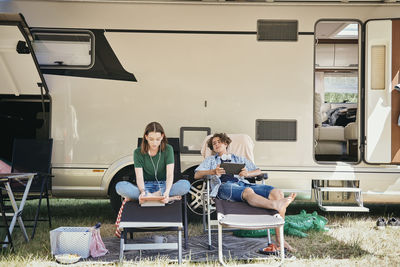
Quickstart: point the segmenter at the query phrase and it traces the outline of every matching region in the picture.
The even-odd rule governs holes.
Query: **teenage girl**
[[[189,192],[190,188],[190,183],[186,180],[180,180],[173,184],[174,174],[174,154],[172,146],[168,144],[167,138],[163,128],[158,122],[152,122],[147,125],[145,129],[141,146],[134,150],[134,161],[137,187],[128,181],[121,181],[116,184],[116,190],[119,195],[130,200],[140,200],[141,196],[160,195],[164,197],[163,202],[168,204],[168,201],[181,199],[181,196]]]

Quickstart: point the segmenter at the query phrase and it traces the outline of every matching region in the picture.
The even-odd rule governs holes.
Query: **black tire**
[[[114,214],[117,215],[122,203],[122,200],[120,195],[118,195],[115,189],[115,184],[121,180],[113,180],[113,181],[110,185],[109,190],[109,194],[110,204]]]
[[[206,183],[203,182],[203,180],[194,180],[194,171],[196,167],[191,167],[182,174],[188,175],[188,179],[191,184],[190,190],[187,196],[187,202],[188,216],[190,221],[201,221],[203,214],[203,195],[206,188]],[[211,204],[211,214],[216,210],[215,209],[212,201]]]
[[[122,199],[120,195],[116,192],[115,187],[116,184],[121,181],[129,181],[135,184],[135,175],[133,166],[127,166],[120,170],[113,178],[110,184],[108,191],[110,202],[112,209],[115,215],[117,215],[121,206],[122,202]]]

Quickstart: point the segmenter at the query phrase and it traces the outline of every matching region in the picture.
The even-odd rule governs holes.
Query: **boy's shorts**
[[[252,189],[257,194],[266,198],[268,198],[271,191],[274,187],[268,185],[258,184],[248,184],[241,181],[237,182],[227,182],[220,185],[218,192],[217,197],[224,200],[236,201],[237,202],[242,202],[244,201],[242,197],[243,191],[248,187]]]

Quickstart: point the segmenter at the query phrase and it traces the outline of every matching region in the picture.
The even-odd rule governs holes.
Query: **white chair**
[[[342,155],[345,153],[345,149],[344,127],[340,126],[330,126],[322,127],[322,122],[327,119],[327,112],[333,105],[326,103],[322,103],[321,95],[315,92],[315,111],[314,115],[315,127],[314,131],[315,141],[315,155]]]
[[[246,229],[262,229],[279,228],[279,232],[281,243],[283,245],[284,241],[283,229],[284,225],[284,220],[277,211],[252,207],[246,203],[240,202],[234,202],[218,199],[214,199],[217,212],[217,218],[216,222],[211,222],[211,201],[209,195],[210,181],[209,177],[205,177],[207,191],[204,197],[206,198],[203,208],[205,208],[207,212],[207,222],[209,249],[212,249],[211,238],[211,225],[217,225],[218,229],[218,254],[219,262],[223,265],[225,265],[223,257],[223,241],[222,234],[223,228]],[[228,152],[240,156],[244,156],[252,161],[254,144],[252,140],[248,135],[242,134],[228,134],[232,141],[228,148]],[[202,149],[201,149],[203,157],[205,157],[212,154],[210,149],[207,146],[207,140],[212,136],[208,136],[203,142]],[[284,260],[284,246],[281,246],[280,255],[282,264]],[[263,180],[267,178],[266,173],[257,178]],[[268,243],[270,243],[270,236],[268,230]]]

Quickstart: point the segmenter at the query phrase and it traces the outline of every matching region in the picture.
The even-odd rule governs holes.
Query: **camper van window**
[[[324,73],[324,80],[325,90],[324,99],[326,103],[357,103],[358,95],[358,75],[356,71],[351,73]]]
[[[93,65],[94,51],[94,37],[88,32],[34,32],[33,34],[34,40],[32,45],[41,68],[85,68],[89,68]]]

